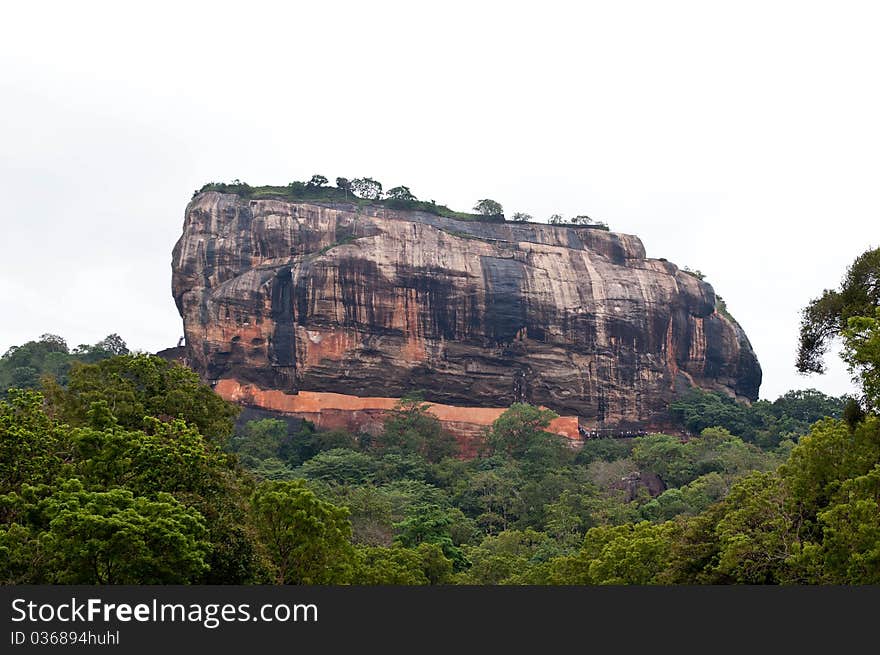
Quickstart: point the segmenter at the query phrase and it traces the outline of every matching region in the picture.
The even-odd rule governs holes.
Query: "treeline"
[[[670,415],[687,433],[696,434],[709,427],[722,427],[746,441],[767,449],[777,448],[784,441],[795,442],[800,436],[808,433],[811,425],[822,418],[841,418],[848,401],[853,400],[847,397],[832,397],[813,389],[789,391],[774,401],[760,400],[749,405],[737,402],[727,395],[694,388],[669,406]]]
[[[193,196],[210,191],[235,194],[245,198],[273,198],[354,203],[360,205],[379,205],[398,210],[420,211],[461,220],[476,220],[488,222],[505,222],[504,207],[498,202],[489,198],[477,200],[473,208],[473,213],[457,212],[432,200],[419,200],[409,187],[401,185],[385,190],[382,183],[370,177],[353,178],[337,177],[333,187],[325,176],[316,174],[307,181],[294,181],[284,186],[252,186],[237,179],[229,183],[211,182],[194,191]],[[546,221],[553,225],[580,226],[608,230],[608,225],[601,221],[595,221],[585,214],[567,218],[560,214],[552,214]],[[534,222],[533,216],[523,212],[515,212],[510,220],[520,223]]]
[[[365,206],[377,205],[399,210],[419,211],[460,220],[476,220],[494,222],[504,222],[503,212],[494,213],[485,211],[485,207],[478,206],[474,208],[475,214],[453,211],[449,207],[437,203],[433,200],[419,200],[407,186],[399,186],[384,190],[381,182],[368,177],[350,179],[337,176],[335,186],[330,185],[326,176],[316,174],[308,181],[294,181],[284,186],[252,186],[237,179],[229,183],[213,182],[206,184],[194,192],[193,197],[201,193],[211,191],[236,194],[244,198],[273,198],[293,200],[309,200],[321,202],[342,202]]]
[[[68,371],[74,362],[93,363],[117,355],[127,354],[129,350],[125,342],[119,335],[114,333],[109,335],[94,345],[81,344],[71,349],[62,337],[52,334],[43,334],[38,340],[30,341],[22,345],[9,348],[0,359],[0,398],[10,387],[33,389],[39,387],[41,378],[48,375],[62,384],[66,384]]]
[[[524,404],[515,405],[491,427],[480,456],[467,462],[456,457],[458,447],[417,395],[401,401],[377,436],[315,431],[308,423],[292,434],[285,422],[270,419],[248,422],[237,435],[233,428],[238,409],[219,398],[188,369],[149,355],[122,355],[91,364],[73,363],[65,386],[46,378],[41,391],[12,390],[0,407],[0,582],[9,583],[569,584],[574,583],[833,582],[870,580],[870,571],[838,563],[843,548],[857,548],[872,520],[868,505],[879,443],[877,420],[869,416],[853,427],[829,418],[796,444],[787,438],[774,449],[763,449],[715,426],[686,441],[665,434],[628,440],[593,440],[576,452],[545,428],[555,414]],[[847,456],[831,460],[827,453],[841,451]]]

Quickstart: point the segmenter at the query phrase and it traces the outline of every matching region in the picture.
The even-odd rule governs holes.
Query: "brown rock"
[[[449,405],[499,407],[523,400],[581,418],[585,425],[641,426],[662,421],[668,403],[676,393],[691,386],[716,389],[743,399],[756,399],[762,371],[745,335],[735,322],[716,311],[713,287],[664,260],[648,259],[638,237],[582,227],[460,221],[429,214],[343,204],[248,199],[209,191],[196,196],[187,208],[183,233],[173,251],[173,294],[184,322],[187,361],[208,380],[228,379],[290,394],[303,390],[393,399],[420,388],[428,401]]]

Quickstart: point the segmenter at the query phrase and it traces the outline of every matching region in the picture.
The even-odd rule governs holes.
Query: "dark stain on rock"
[[[291,267],[286,265],[277,271],[272,285],[271,296],[271,316],[274,322],[275,326],[270,349],[270,361],[272,366],[291,367],[296,367],[296,351],[293,306],[293,285]]]

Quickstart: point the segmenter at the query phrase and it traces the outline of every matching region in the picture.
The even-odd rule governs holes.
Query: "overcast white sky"
[[[253,184],[282,184],[320,172],[329,178],[370,176],[464,211],[485,196],[539,217],[585,213],[642,238],[649,255],[703,270],[748,334],[765,372],[761,396],[772,399],[791,388],[815,387],[833,395],[850,391],[849,375],[835,357],[828,375],[803,378],[793,370],[800,309],[814,296],[838,284],[849,262],[870,246],[877,247],[880,209],[880,45],[877,3],[747,2],[445,2],[412,2],[6,3],[0,28],[0,307],[0,351],[48,332],[63,335],[71,345],[95,342],[114,331],[133,347],[152,351],[175,345],[183,330],[170,293],[170,258],[191,192],[207,181],[239,178]]]

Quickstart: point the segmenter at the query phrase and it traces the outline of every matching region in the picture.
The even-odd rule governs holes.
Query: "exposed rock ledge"
[[[263,390],[251,384],[243,384],[233,379],[223,379],[216,384],[215,391],[226,400],[294,416],[311,421],[321,430],[344,429],[354,432],[362,431],[375,435],[379,434],[385,414],[394,407],[399,399],[379,397],[358,397],[333,393],[301,391],[297,394],[288,394],[275,390]],[[462,456],[474,456],[481,445],[484,432],[507,408],[486,408],[458,407],[435,403],[429,403],[428,411],[436,416],[446,430],[456,437]],[[567,438],[573,447],[581,445],[577,417],[559,417],[550,423],[548,430]]]

